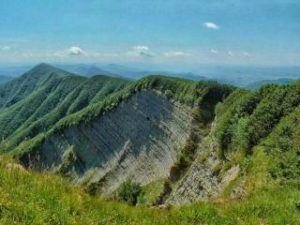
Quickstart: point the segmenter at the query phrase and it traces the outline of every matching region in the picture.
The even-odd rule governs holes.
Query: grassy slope
[[[300,131],[299,121],[300,113],[300,83],[297,82],[290,85],[281,86],[273,85],[268,85],[256,91],[248,92],[242,90],[238,90],[229,97],[224,104],[219,106],[217,112],[218,117],[217,122],[216,134],[220,148],[220,152],[226,159],[223,164],[223,171],[233,165],[240,165],[241,171],[240,175],[227,189],[224,196],[239,187],[253,198],[258,193],[256,202],[253,207],[259,207],[260,202],[268,198],[268,204],[258,216],[264,217],[268,217],[271,211],[277,211],[277,217],[270,219],[265,219],[265,223],[274,224],[299,224],[300,212],[300,153],[299,149],[300,141],[299,137]],[[284,215],[294,213],[288,217]],[[268,195],[274,195],[270,199]],[[260,193],[260,189],[265,191]]]
[[[264,189],[259,189],[251,195],[240,200],[221,199],[213,203],[201,203],[178,208],[172,208],[168,210],[162,210],[139,207],[133,208],[121,203],[104,201],[98,198],[88,196],[79,188],[70,187],[63,179],[57,176],[24,171],[13,165],[9,159],[2,158],[0,162],[0,209],[1,213],[0,224],[113,224],[158,224],[216,224],[220,225],[225,224],[243,224],[247,225],[256,224],[300,224],[299,209],[299,204],[300,192],[296,187],[290,186],[288,189],[283,186],[274,188]]]

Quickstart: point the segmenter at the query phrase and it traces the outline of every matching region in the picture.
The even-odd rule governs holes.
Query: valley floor
[[[23,168],[9,159],[1,158],[0,165],[0,224],[90,224],[134,224],[138,225],[147,224],[151,225],[168,224],[216,224],[220,225],[225,224],[243,224],[247,225],[256,224],[291,224],[300,224],[300,191],[299,184],[294,184],[286,185],[272,189],[260,189],[248,196],[238,200],[232,200],[225,198],[217,199],[211,203],[201,203],[180,207],[175,207],[168,209],[153,209],[142,207],[131,207],[125,204],[109,201],[105,201],[99,198],[88,196],[83,190],[70,186],[60,177],[48,174],[41,174],[23,169]]]

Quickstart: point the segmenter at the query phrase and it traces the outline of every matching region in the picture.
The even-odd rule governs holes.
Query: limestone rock
[[[174,163],[179,152],[180,147],[184,145],[189,135],[191,126],[192,116],[186,109],[176,102],[171,102],[164,96],[153,91],[142,90],[126,101],[117,106],[114,110],[106,113],[88,124],[82,124],[77,127],[71,127],[64,130],[59,134],[57,133],[43,143],[38,150],[27,155],[25,160],[29,160],[34,167],[40,170],[62,170],[64,175],[69,175],[69,179],[75,183],[83,183],[85,184],[101,182],[102,194],[109,194],[118,188],[118,186],[127,179],[131,179],[142,184],[146,184],[158,179],[167,176],[171,167]]]

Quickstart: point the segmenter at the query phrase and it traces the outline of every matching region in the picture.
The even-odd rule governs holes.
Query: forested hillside
[[[7,151],[19,144],[23,140],[32,138],[38,134],[47,130],[58,121],[62,118],[68,115],[78,111],[84,108],[93,102],[99,102],[112,93],[125,87],[129,82],[126,80],[99,75],[88,79],[88,78],[69,73],[46,64],[41,64],[31,70],[20,77],[15,79],[0,87],[0,135],[2,139],[1,148],[2,151]]]
[[[300,169],[299,164],[299,128],[298,124],[300,96],[300,83],[296,82],[290,85],[279,86],[275,85],[267,85],[256,91],[248,92],[241,90],[235,91],[223,104],[218,106],[217,111],[218,117],[216,121],[217,125],[215,134],[219,147],[220,153],[225,160],[231,163],[239,164],[242,170],[240,180],[243,180],[245,190],[252,191],[260,187],[275,187],[275,186],[288,188],[297,187],[299,184]]]

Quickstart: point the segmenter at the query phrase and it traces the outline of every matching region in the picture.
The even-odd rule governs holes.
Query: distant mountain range
[[[206,79],[208,79],[203,76],[200,76],[196,74],[192,73],[184,73],[153,70],[146,70],[115,64],[110,64],[98,66],[99,65],[78,64],[80,65],[56,65],[57,67],[67,71],[81,75],[91,77],[89,76],[100,75],[105,75],[117,77],[123,77],[125,78],[134,80],[139,79],[148,75],[156,75],[175,76],[179,77],[193,80],[197,81]]]
[[[245,88],[254,85],[252,84],[263,81],[262,84],[267,84],[268,81],[272,81],[279,79],[287,79],[295,80],[300,78],[300,67],[298,66],[238,66],[217,66],[213,67],[207,66],[208,67],[203,67],[199,69],[199,74],[200,74],[210,79],[215,80],[222,83],[225,83]]]
[[[300,67],[285,67],[241,66],[212,66],[200,67],[197,73],[187,72],[179,72],[150,69],[142,69],[116,64],[95,65],[81,64],[79,65],[56,65],[57,67],[74,73],[86,76],[92,76],[98,74],[123,77],[129,79],[136,80],[149,75],[157,75],[174,76],[189,79],[196,81],[205,80],[213,80],[224,83],[246,88],[257,88],[269,83],[284,84],[292,82],[292,81],[300,78]]]
[[[95,75],[105,75],[115,77],[121,77],[132,80],[137,80],[148,75],[157,75],[174,76],[189,79],[196,81],[203,80],[214,80],[222,83],[229,84],[245,88],[257,88],[265,84],[271,83],[282,84],[290,83],[292,81],[300,78],[300,67],[295,66],[285,67],[251,66],[202,66],[194,70],[198,72],[181,72],[169,70],[162,70],[144,67],[146,69],[136,68],[131,66],[115,64],[55,64],[56,67],[72,73],[88,77],[91,77]],[[19,76],[29,70],[32,66],[18,66],[14,67],[10,67],[0,68],[0,75],[15,77]],[[3,81],[7,80],[7,77],[2,79]]]
[[[20,75],[24,74],[24,73],[32,68],[32,66],[28,65],[26,66],[12,66],[4,67],[0,67],[0,75],[14,77],[20,76]]]
[[[78,64],[73,65],[57,65],[57,67],[70,72],[84,76],[90,77],[96,75],[102,75],[117,76],[117,75],[103,69],[99,67],[94,65],[80,64]]]
[[[251,89],[259,88],[264,85],[269,84],[277,84],[282,85],[291,83],[295,81],[295,79],[283,78],[279,78],[281,79],[269,80],[263,80],[254,82],[246,86],[246,88]]]

